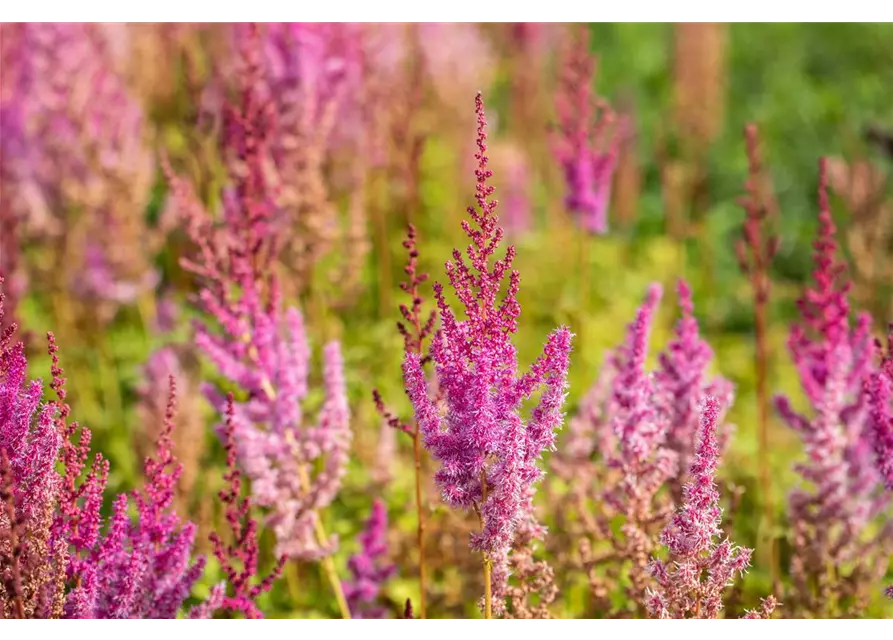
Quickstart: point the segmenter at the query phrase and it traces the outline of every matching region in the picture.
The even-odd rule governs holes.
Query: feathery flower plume
[[[404,355],[414,353],[419,355],[421,366],[430,361],[430,356],[425,354],[424,343],[432,334],[436,320],[436,313],[433,309],[425,319],[422,310],[423,300],[421,296],[420,286],[428,280],[428,274],[418,270],[418,262],[417,237],[415,227],[410,224],[403,245],[407,252],[407,263],[404,269],[408,279],[400,284],[400,288],[411,298],[411,305],[401,304],[399,308],[404,321],[398,321],[396,326],[404,341]],[[401,419],[386,406],[378,390],[374,388],[373,397],[376,407],[390,430],[399,430],[412,436],[415,467],[415,482],[416,506],[418,514],[417,535],[417,542],[419,553],[419,582],[420,586],[419,615],[424,620],[426,612],[425,578],[426,574],[425,559],[425,531],[426,527],[422,494],[422,478],[421,435],[418,421],[408,422]],[[386,435],[381,442],[387,442]]]
[[[387,530],[388,522],[386,505],[381,499],[374,499],[371,515],[364,529],[358,537],[362,549],[348,560],[348,567],[353,578],[344,584],[344,593],[354,618],[384,618],[387,610],[375,604],[379,596],[380,589],[389,578],[396,573],[396,566],[385,563],[387,552]]]
[[[478,133],[476,207],[467,208],[474,224],[463,220],[462,227],[471,240],[465,259],[457,249],[445,269],[467,319],[460,320],[446,299],[441,284],[434,284],[442,326],[430,350],[446,407],[444,414],[428,395],[428,385],[419,353],[407,353],[404,362],[404,379],[426,447],[441,464],[435,477],[442,490],[444,502],[455,508],[474,509],[480,521],[480,531],[472,536],[471,547],[484,556],[485,591],[484,614],[491,618],[494,609],[501,611],[507,573],[506,561],[516,527],[529,508],[528,492],[543,473],[536,464],[543,451],[554,449],[555,432],[561,425],[572,333],[564,326],[551,334],[543,352],[527,373],[519,374],[516,350],[510,339],[517,330],[519,273],[511,268],[516,251],[509,245],[504,258],[489,262],[504,236],[494,212],[497,206],[489,180],[484,107],[480,92],[476,98]],[[521,405],[541,387],[545,392],[525,425],[520,414]],[[507,278],[507,286],[501,303],[497,298]],[[491,569],[497,578],[491,584]]]
[[[876,462],[878,470],[888,491],[893,491],[893,325],[890,325],[887,348],[882,357],[879,369],[871,374],[865,384],[865,390],[868,401]],[[893,599],[893,585],[884,590],[887,597]]]
[[[716,398],[708,395],[701,411],[697,450],[690,469],[690,480],[684,487],[682,504],[662,533],[659,541],[669,549],[670,561],[654,559],[648,569],[657,582],[658,588],[648,590],[645,603],[652,616],[659,618],[717,618],[723,606],[723,591],[730,585],[737,574],[743,574],[749,566],[752,550],[733,545],[728,539],[717,543],[716,539],[722,532],[720,528],[722,511],[719,505],[719,493],[716,486],[716,472],[720,454],[717,433],[720,405]]]
[[[229,485],[218,494],[226,509],[226,520],[232,532],[233,541],[226,546],[221,537],[214,532],[210,536],[214,554],[220,563],[232,593],[212,593],[212,599],[219,599],[219,606],[230,611],[241,612],[245,617],[254,619],[264,617],[256,605],[256,598],[271,588],[273,583],[281,574],[287,558],[281,555],[276,565],[268,575],[254,585],[252,581],[258,573],[259,547],[257,537],[258,522],[251,516],[251,498],[242,496],[241,473],[236,464],[235,423],[235,405],[231,392],[226,398],[226,424],[223,435],[227,458],[227,471],[223,478]],[[197,611],[195,617],[205,617],[203,611]]]
[[[337,539],[324,535],[318,512],[330,504],[338,492],[346,466],[351,436],[340,345],[331,342],[323,348],[325,401],[315,426],[307,425],[300,405],[308,394],[310,354],[301,313],[295,308],[283,310],[276,280],[270,272],[280,248],[275,231],[275,189],[271,186],[267,169],[274,112],[262,74],[259,35],[254,26],[242,45],[243,68],[240,77],[239,104],[228,109],[225,145],[229,148],[231,188],[224,193],[223,225],[202,207],[187,183],[170,174],[174,195],[198,255],[183,264],[200,278],[203,288],[198,297],[205,312],[217,322],[218,330],[209,322],[197,322],[195,342],[227,379],[248,393],[247,401],[234,403],[232,418],[237,459],[251,482],[255,504],[268,510],[267,522],[277,535],[277,554],[299,559],[319,559],[334,552]],[[228,408],[222,390],[206,384],[203,392],[222,415]]]
[[[655,373],[655,383],[658,388],[662,407],[668,418],[668,425],[666,447],[677,453],[679,473],[671,480],[674,497],[677,502],[696,446],[700,407],[708,394],[718,398],[721,407],[727,407],[732,403],[733,385],[723,377],[708,378],[708,369],[714,358],[713,350],[700,335],[697,321],[694,315],[694,306],[691,288],[685,280],[680,279],[677,284],[678,302],[682,315],[676,326],[673,337],[664,351],[659,354],[660,369]],[[720,423],[720,450],[725,450],[730,434],[730,426]]]
[[[860,574],[872,571],[874,563],[862,540],[868,525],[884,504],[875,494],[879,479],[870,459],[870,426],[862,392],[863,382],[872,371],[874,351],[870,334],[871,320],[867,314],[858,315],[855,327],[850,326],[849,282],[839,282],[845,267],[839,260],[826,189],[826,163],[824,159],[819,164],[819,236],[814,245],[814,286],[808,288],[798,302],[802,323],[793,325],[788,343],[805,395],[812,409],[812,418],[794,410],[787,396],[775,397],[776,407],[784,421],[802,437],[808,459],[795,467],[805,482],[790,495],[789,510],[794,532],[794,552],[791,569],[797,591],[796,605],[816,614],[832,612],[864,581]],[[858,566],[848,575],[831,576],[826,569],[830,561],[837,567],[853,561]]]
[[[569,484],[570,498],[581,515],[573,533],[581,536],[581,559],[600,607],[615,609],[608,596],[621,584],[632,602],[642,602],[650,579],[647,568],[650,555],[659,543],[659,534],[676,504],[681,500],[691,460],[695,457],[701,406],[707,396],[719,396],[726,406],[732,402],[732,385],[722,377],[709,378],[708,371],[714,353],[699,333],[689,284],[680,279],[677,288],[681,317],[666,348],[658,356],[658,369],[652,373],[645,369],[652,320],[663,291],[657,283],[651,285],[634,321],[628,327],[625,342],[609,353],[596,381],[572,421],[570,438],[555,461],[555,472]],[[720,450],[727,446],[732,427],[722,423],[719,438]],[[595,552],[593,544],[609,540],[611,548]],[[622,517],[621,536],[614,533],[612,522]]]
[[[176,618],[204,567],[204,559],[191,560],[195,526],[181,521],[172,508],[173,488],[179,474],[179,464],[171,452],[175,391],[172,379],[168,407],[155,458],[146,459],[144,488],[131,494],[136,507],[136,520],[130,519],[128,494],[118,495],[109,524],[104,529],[100,512],[109,464],[98,454],[84,480],[79,480],[89,457],[90,431],[83,428],[78,444],[72,442],[78,425],[66,423],[69,411],[54,337],[49,334],[53,381],[51,385],[59,400],[41,404],[43,389],[40,381],[27,382],[23,344],[11,344],[12,330],[7,330],[0,341],[0,495],[3,508],[0,515],[0,611],[5,617],[34,618]],[[62,462],[64,476],[56,471],[57,462]],[[0,317],[4,312],[0,293]]]
[[[152,236],[145,227],[143,214],[151,191],[154,161],[147,142],[147,125],[141,108],[114,67],[111,51],[98,25],[75,23],[16,24],[13,38],[23,53],[12,58],[10,72],[15,84],[3,98],[3,146],[24,144],[27,152],[4,158],[4,199],[10,197],[19,219],[23,220],[22,233],[49,237],[59,244],[83,238],[83,251],[55,249],[66,258],[66,268],[51,267],[56,273],[66,273],[71,280],[65,284],[74,293],[97,303],[83,308],[105,320],[121,305],[129,304],[158,281],[151,265]]]
[[[645,300],[628,328],[626,341],[613,352],[612,368],[617,372],[613,380],[610,416],[616,448],[602,453],[609,469],[615,470],[615,479],[607,483],[602,498],[610,514],[623,515],[622,538],[617,540],[615,552],[617,560],[630,563],[629,573],[631,596],[639,602],[647,584],[647,563],[656,541],[653,528],[663,522],[672,507],[657,498],[658,491],[678,470],[678,454],[665,445],[669,424],[668,415],[661,410],[656,378],[644,370],[654,313],[662,296],[662,288],[654,282],[648,289]]]
[[[620,139],[616,115],[607,101],[593,94],[597,60],[589,51],[588,31],[581,27],[569,42],[563,54],[563,68],[556,100],[558,123],[553,135],[553,152],[564,173],[567,193],[565,203],[568,212],[578,217],[582,228],[592,233],[603,234],[607,232],[607,217],[613,173],[616,165]]]

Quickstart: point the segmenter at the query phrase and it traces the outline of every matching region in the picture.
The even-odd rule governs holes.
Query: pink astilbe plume
[[[614,351],[612,367],[616,373],[613,380],[610,404],[611,427],[614,435],[613,448],[602,453],[609,470],[613,470],[615,478],[602,489],[602,499],[609,514],[623,516],[622,537],[617,540],[616,558],[623,563],[629,562],[630,596],[640,599],[647,584],[647,562],[655,543],[653,529],[666,518],[671,506],[656,496],[663,485],[678,472],[678,453],[665,446],[669,425],[668,416],[661,409],[656,377],[646,371],[645,366],[653,317],[662,295],[662,288],[656,283],[651,285],[634,321],[628,326],[626,341]]]
[[[168,407],[155,458],[146,459],[146,481],[143,489],[130,494],[136,506],[136,520],[130,518],[127,494],[119,495],[106,528],[100,513],[109,465],[98,453],[85,477],[81,480],[89,455],[90,431],[82,428],[77,445],[72,440],[78,429],[76,423],[69,424],[64,379],[53,335],[49,334],[53,381],[51,386],[59,399],[42,405],[41,381],[26,382],[23,344],[11,344],[12,329],[0,338],[0,470],[3,508],[0,517],[0,609],[4,617],[53,618],[176,618],[204,567],[204,559],[191,560],[195,525],[181,522],[170,506],[180,466],[170,451],[175,397],[172,379]],[[64,475],[56,471],[57,462],[62,464]],[[0,294],[0,317],[4,313]]]
[[[4,26],[4,39],[9,35],[22,52],[4,59],[4,75],[9,71],[10,85],[3,90],[2,147],[11,148],[9,157],[4,151],[3,192],[22,224],[21,234],[61,243],[83,239],[65,252],[67,283],[73,292],[96,303],[89,309],[105,318],[122,304],[132,303],[141,293],[155,286],[157,275],[151,267],[152,236],[147,232],[144,213],[152,187],[154,160],[148,144],[148,127],[143,111],[116,70],[111,51],[99,25],[82,23],[30,23]],[[16,154],[16,144],[26,152]]]
[[[97,618],[175,618],[191,592],[193,586],[203,573],[205,560],[202,556],[193,562],[192,557],[196,528],[191,522],[183,522],[173,510],[174,491],[182,467],[172,452],[172,437],[176,404],[176,383],[170,376],[168,402],[155,456],[147,458],[144,465],[145,484],[142,490],[131,492],[130,498],[136,506],[137,519],[132,521],[128,512],[129,504],[128,495],[120,494],[115,501],[108,531],[90,560],[90,574],[94,576],[96,592],[91,598],[92,608],[88,617]]]
[[[888,490],[893,491],[893,325],[890,326],[887,349],[881,360],[880,367],[870,375],[865,384],[865,390],[868,400],[873,441],[874,445],[877,467]]]
[[[323,350],[325,400],[315,427],[307,424],[300,406],[308,393],[310,354],[301,313],[295,307],[284,310],[272,266],[280,248],[275,224],[277,191],[270,183],[268,168],[274,112],[262,74],[259,37],[254,26],[244,40],[238,104],[228,109],[225,145],[229,150],[231,187],[224,193],[223,225],[201,206],[189,185],[169,173],[175,198],[197,252],[183,264],[198,276],[203,287],[199,295],[202,309],[217,322],[197,322],[195,341],[226,379],[248,393],[246,401],[234,404],[232,421],[237,459],[251,482],[255,504],[268,509],[267,521],[278,537],[277,555],[313,560],[330,554],[337,547],[335,538],[321,536],[317,512],[330,504],[337,494],[346,468],[351,436],[341,353],[337,342],[328,343]],[[222,415],[227,409],[223,390],[206,384],[204,393]]]
[[[662,533],[660,540],[669,550],[669,561],[654,559],[649,568],[658,585],[658,589],[649,589],[645,603],[654,618],[717,618],[723,607],[723,592],[733,581],[737,574],[743,574],[749,566],[752,550],[733,545],[728,539],[717,542],[716,538],[721,535],[722,510],[719,505],[719,493],[716,486],[716,472],[720,454],[716,433],[721,405],[715,397],[707,397],[702,409],[696,454],[690,468],[690,480],[684,487],[682,504]]]
[[[362,549],[347,561],[352,578],[344,583],[344,592],[353,618],[384,618],[387,610],[376,604],[382,586],[397,570],[396,566],[387,563],[387,533],[388,521],[386,505],[381,499],[374,499],[371,515],[364,529],[358,537]]]
[[[242,496],[241,472],[236,465],[235,424],[235,405],[231,393],[226,400],[226,424],[223,435],[227,458],[227,472],[223,478],[229,485],[218,494],[226,509],[226,521],[232,532],[232,541],[226,545],[217,533],[210,534],[214,554],[223,568],[231,593],[227,593],[222,586],[212,593],[209,600],[221,608],[236,612],[240,612],[248,618],[263,618],[256,604],[257,597],[270,589],[283,570],[286,557],[281,555],[272,571],[257,583],[251,583],[258,576],[259,549],[257,535],[258,523],[251,515],[251,498]],[[194,613],[193,617],[208,617],[203,604]]]
[[[588,30],[581,28],[568,41],[562,57],[563,68],[556,98],[557,127],[552,134],[553,154],[563,170],[566,186],[565,205],[569,213],[577,217],[582,228],[592,233],[603,234],[607,232],[607,216],[614,170],[616,166],[620,139],[616,114],[605,100],[593,94],[597,60],[589,50]]]
[[[713,359],[712,349],[699,335],[690,286],[680,279],[677,288],[681,317],[667,346],[658,356],[659,367],[653,373],[646,369],[651,327],[663,291],[658,283],[651,284],[623,343],[609,352],[597,380],[571,422],[570,438],[555,461],[555,472],[569,484],[570,498],[582,517],[568,528],[580,539],[581,560],[599,606],[621,616],[629,613],[611,602],[609,596],[619,585],[631,601],[642,603],[649,582],[648,561],[659,542],[659,533],[682,496],[691,460],[695,457],[700,409],[707,396],[721,396],[722,407],[732,403],[732,385],[722,377],[709,378],[707,370]],[[718,437],[721,451],[728,445],[732,426],[721,423]],[[610,548],[597,551],[593,545],[610,542]],[[620,536],[614,530],[620,522]]]
[[[893,491],[893,324],[889,330],[887,349],[883,355],[877,371],[873,372],[865,382],[865,390],[868,400],[873,441],[877,467],[888,491]],[[884,593],[893,599],[893,586],[889,586]]]
[[[447,276],[467,318],[460,321],[439,283],[434,286],[442,327],[431,346],[431,355],[444,399],[445,413],[429,398],[427,381],[419,353],[407,353],[404,362],[405,382],[426,447],[441,464],[435,476],[445,502],[454,508],[473,509],[478,514],[482,530],[472,536],[471,547],[485,555],[485,563],[493,563],[495,610],[500,611],[505,590],[506,558],[518,523],[528,509],[528,492],[544,473],[535,465],[544,450],[553,450],[556,430],[561,426],[572,333],[565,326],[550,334],[543,353],[526,373],[520,375],[512,335],[517,333],[519,273],[511,268],[516,251],[509,245],[504,258],[489,262],[504,236],[494,212],[497,206],[489,180],[484,107],[480,93],[476,98],[478,129],[477,207],[467,208],[473,223],[463,220],[462,227],[471,240],[466,258],[456,249],[446,267]],[[544,394],[526,422],[521,417],[521,405],[542,387]],[[501,302],[497,299],[504,284],[506,288]]]
[[[695,452],[696,438],[699,421],[699,408],[708,394],[718,398],[721,407],[727,407],[732,403],[733,391],[732,383],[720,376],[708,378],[708,370],[714,359],[713,350],[700,335],[698,323],[694,315],[694,306],[691,288],[685,280],[679,279],[677,286],[678,301],[682,316],[676,326],[673,337],[664,351],[659,354],[659,368],[655,375],[655,381],[661,396],[661,404],[668,418],[667,447],[678,455],[678,476],[673,479],[673,488],[677,498],[691,459]],[[729,425],[724,425],[720,415],[720,451],[726,448],[731,430]]]
[[[366,121],[364,93],[366,50],[370,45],[368,25],[356,23],[269,23],[258,27],[263,56],[261,60],[264,80],[269,88],[271,107],[275,114],[275,135],[269,138],[270,153],[280,187],[276,196],[277,226],[284,239],[280,259],[290,267],[292,276],[287,284],[298,289],[308,285],[318,261],[333,249],[339,237],[341,223],[331,180],[327,180],[327,169],[336,157],[348,152],[356,163],[364,160],[370,131]],[[348,253],[365,254],[365,220],[361,177],[350,184],[352,236]]]
[[[819,188],[819,236],[814,245],[814,283],[798,302],[802,322],[792,327],[788,343],[804,393],[811,408],[811,416],[795,411],[785,396],[775,398],[776,407],[784,421],[802,437],[807,459],[795,467],[805,482],[790,494],[789,510],[794,532],[794,552],[791,570],[802,606],[815,613],[832,611],[852,594],[876,569],[870,559],[870,552],[876,553],[880,546],[865,542],[866,528],[885,502],[875,494],[880,480],[871,460],[870,422],[862,393],[863,381],[872,372],[874,351],[870,334],[871,318],[866,314],[859,315],[853,328],[850,323],[849,282],[840,280],[846,266],[839,260],[826,189],[826,161],[820,161]],[[829,561],[837,565],[854,561],[857,565],[849,575],[830,576],[826,569]]]

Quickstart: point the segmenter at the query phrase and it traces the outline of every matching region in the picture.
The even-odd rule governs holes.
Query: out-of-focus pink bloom
[[[659,587],[648,592],[645,604],[652,616],[659,618],[717,618],[723,606],[722,594],[738,574],[743,574],[749,566],[752,550],[735,546],[727,539],[717,542],[716,538],[721,535],[721,511],[715,479],[720,452],[716,434],[720,405],[716,398],[708,397],[702,409],[696,454],[690,469],[690,480],[684,487],[682,504],[661,535],[661,541],[670,551],[670,561],[654,560],[649,568]]]
[[[387,530],[388,522],[386,505],[381,499],[374,499],[371,515],[364,529],[358,537],[362,549],[348,560],[348,567],[353,578],[344,583],[344,592],[353,618],[383,618],[387,613],[385,609],[375,604],[382,586],[396,571],[396,566],[386,563],[387,551]]]
[[[431,79],[436,93],[441,102],[459,114],[464,113],[467,96],[489,87],[494,77],[496,60],[491,45],[482,33],[479,25],[471,23],[420,23],[416,26],[418,39],[427,76]]]
[[[677,453],[681,472],[687,471],[691,457],[694,456],[699,418],[699,409],[708,395],[716,397],[722,408],[730,406],[733,398],[733,388],[731,382],[719,376],[709,380],[708,370],[714,359],[713,350],[700,335],[697,321],[694,315],[694,307],[691,288],[686,281],[680,279],[677,285],[679,305],[682,315],[676,326],[673,338],[659,357],[660,367],[655,376],[664,411],[668,417],[667,447]],[[730,425],[725,425],[721,414],[719,435],[721,452],[726,448],[731,430]],[[680,477],[678,484],[683,484]]]
[[[551,334],[543,352],[526,374],[518,373],[517,354],[510,337],[517,331],[519,274],[511,268],[516,250],[509,245],[504,258],[489,262],[503,238],[503,230],[498,227],[488,164],[483,99],[477,94],[478,133],[477,207],[467,208],[476,228],[466,220],[461,224],[472,242],[467,250],[469,263],[457,249],[445,267],[451,284],[468,319],[460,320],[446,299],[441,284],[434,284],[442,328],[431,346],[431,355],[446,408],[445,413],[431,398],[419,354],[407,353],[404,362],[405,382],[426,447],[441,464],[435,476],[445,500],[452,507],[477,510],[483,529],[472,537],[472,548],[488,555],[495,565],[494,577],[507,576],[503,566],[519,519],[525,509],[527,492],[543,473],[536,464],[543,451],[553,449],[557,429],[561,426],[572,333],[564,326]],[[521,405],[541,387],[545,390],[526,424],[520,413]],[[501,303],[496,298],[507,277],[508,283]],[[499,611],[503,603],[496,601],[494,610]]]
[[[276,117],[263,75],[260,34],[254,24],[242,44],[243,67],[239,77],[239,102],[227,108],[226,147],[232,185],[224,194],[224,226],[218,225],[213,215],[203,209],[189,185],[171,174],[175,200],[197,250],[194,258],[183,263],[201,279],[200,303],[210,320],[197,322],[195,342],[222,374],[248,394],[248,400],[233,405],[232,425],[237,458],[251,482],[255,504],[268,509],[268,523],[277,535],[277,555],[314,560],[334,551],[336,539],[320,540],[317,527],[318,510],[327,506],[337,494],[346,466],[351,436],[340,346],[334,341],[323,348],[325,400],[315,427],[307,424],[300,405],[307,396],[310,355],[301,314],[296,308],[284,309],[271,266],[281,248],[281,236],[278,232],[276,191],[267,168]],[[204,392],[221,414],[227,409],[224,392],[212,385],[205,385]]]
[[[589,232],[603,234],[607,232],[607,216],[614,170],[616,166],[620,138],[615,114],[606,101],[592,94],[595,77],[596,59],[589,51],[588,38],[582,29],[565,50],[561,80],[556,98],[557,126],[553,134],[553,152],[564,172],[567,194],[564,201],[567,210],[578,217],[580,225]]]
[[[807,459],[795,467],[807,484],[791,493],[789,505],[791,518],[797,527],[809,527],[812,532],[800,535],[807,546],[818,545],[822,548],[797,550],[797,554],[814,554],[842,562],[857,550],[856,540],[883,504],[873,495],[880,480],[871,462],[870,426],[862,392],[863,382],[872,371],[874,352],[870,331],[871,319],[867,314],[860,314],[853,328],[850,324],[849,282],[839,283],[839,277],[846,267],[838,260],[834,225],[832,221],[826,191],[826,164],[824,160],[820,161],[819,212],[819,236],[815,243],[813,278],[815,282],[798,302],[803,323],[793,326],[788,343],[806,397],[812,409],[810,417],[794,410],[788,398],[781,395],[774,400],[780,415],[803,439]]]
[[[872,433],[877,465],[879,471],[888,490],[893,491],[893,326],[891,326],[888,342],[887,353],[883,356],[880,367],[870,375],[865,384],[865,389],[868,400]]]
[[[500,205],[501,212],[500,221],[507,234],[511,236],[517,236],[530,230],[532,222],[531,186],[532,186],[529,161],[523,149],[514,144],[501,144],[497,147],[499,172],[504,178],[506,197],[501,200]]]
[[[138,103],[130,95],[122,77],[115,71],[111,53],[98,25],[76,23],[15,24],[13,40],[22,51],[3,60],[13,78],[0,95],[4,145],[24,144],[28,152],[4,158],[4,165],[13,162],[15,166],[3,172],[4,199],[9,197],[26,223],[24,232],[41,236],[78,235],[90,237],[91,246],[81,268],[71,268],[67,275],[76,293],[116,306],[130,302],[138,293],[154,286],[144,217],[153,178],[154,159],[148,147],[145,117]]]

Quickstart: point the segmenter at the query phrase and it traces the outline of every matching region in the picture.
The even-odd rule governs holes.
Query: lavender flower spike
[[[466,259],[457,249],[445,269],[467,319],[459,320],[438,282],[435,287],[442,327],[430,349],[447,410],[443,415],[428,394],[428,385],[418,354],[408,353],[404,361],[404,379],[425,446],[441,464],[435,477],[449,506],[476,510],[482,530],[472,537],[471,547],[485,554],[485,568],[494,562],[503,564],[512,543],[515,527],[525,508],[525,494],[544,473],[535,465],[543,450],[554,449],[555,431],[561,426],[572,333],[564,326],[551,333],[543,353],[527,373],[519,375],[516,350],[510,339],[517,330],[519,274],[510,268],[516,252],[510,245],[503,259],[489,263],[504,235],[495,213],[497,201],[489,199],[495,189],[487,183],[492,174],[487,168],[486,122],[481,94],[476,97],[478,128],[477,208],[467,208],[476,228],[466,220],[461,225],[471,240]],[[525,425],[520,412],[522,403],[541,387],[545,388],[540,401]],[[502,607],[499,584],[494,585],[497,614]],[[496,301],[505,280],[509,280],[501,302]],[[498,566],[493,575],[508,575]]]

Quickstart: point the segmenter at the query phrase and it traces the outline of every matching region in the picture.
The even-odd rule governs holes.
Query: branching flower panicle
[[[863,572],[873,573],[873,565],[862,539],[867,526],[885,503],[875,493],[880,480],[871,461],[871,433],[862,390],[864,379],[872,372],[874,348],[870,333],[871,317],[860,313],[853,328],[850,323],[849,281],[840,282],[845,266],[839,259],[826,188],[826,161],[819,164],[819,236],[814,245],[814,283],[798,302],[802,321],[792,327],[788,343],[804,393],[812,409],[811,416],[795,411],[787,397],[779,396],[775,400],[777,410],[786,423],[802,437],[807,459],[795,467],[805,483],[790,494],[789,510],[794,532],[794,551],[791,570],[797,589],[798,605],[813,613],[834,611],[860,587]],[[855,562],[856,566],[850,575],[830,576],[826,570],[827,562],[839,564]]]
[[[564,326],[549,336],[544,352],[526,373],[519,375],[516,350],[510,339],[517,330],[519,273],[511,268],[516,251],[509,245],[504,258],[490,262],[504,235],[495,213],[497,201],[491,199],[494,189],[487,183],[492,174],[487,167],[486,122],[481,94],[475,98],[478,119],[476,207],[467,208],[471,221],[463,221],[462,227],[471,240],[464,257],[457,249],[446,266],[447,276],[467,319],[459,320],[439,283],[434,286],[442,327],[431,346],[431,355],[447,409],[444,415],[430,397],[420,355],[408,352],[403,363],[405,382],[426,447],[441,464],[435,477],[442,490],[444,502],[456,508],[473,509],[479,516],[481,531],[472,536],[471,546],[485,555],[485,614],[490,616],[490,568],[499,576],[508,577],[504,567],[516,527],[527,507],[526,492],[543,474],[536,464],[543,451],[554,449],[555,433],[561,424],[572,333]],[[545,389],[526,425],[520,414],[521,404],[541,388]],[[500,609],[504,584],[496,583],[496,611]],[[507,279],[503,300],[497,299]]]

